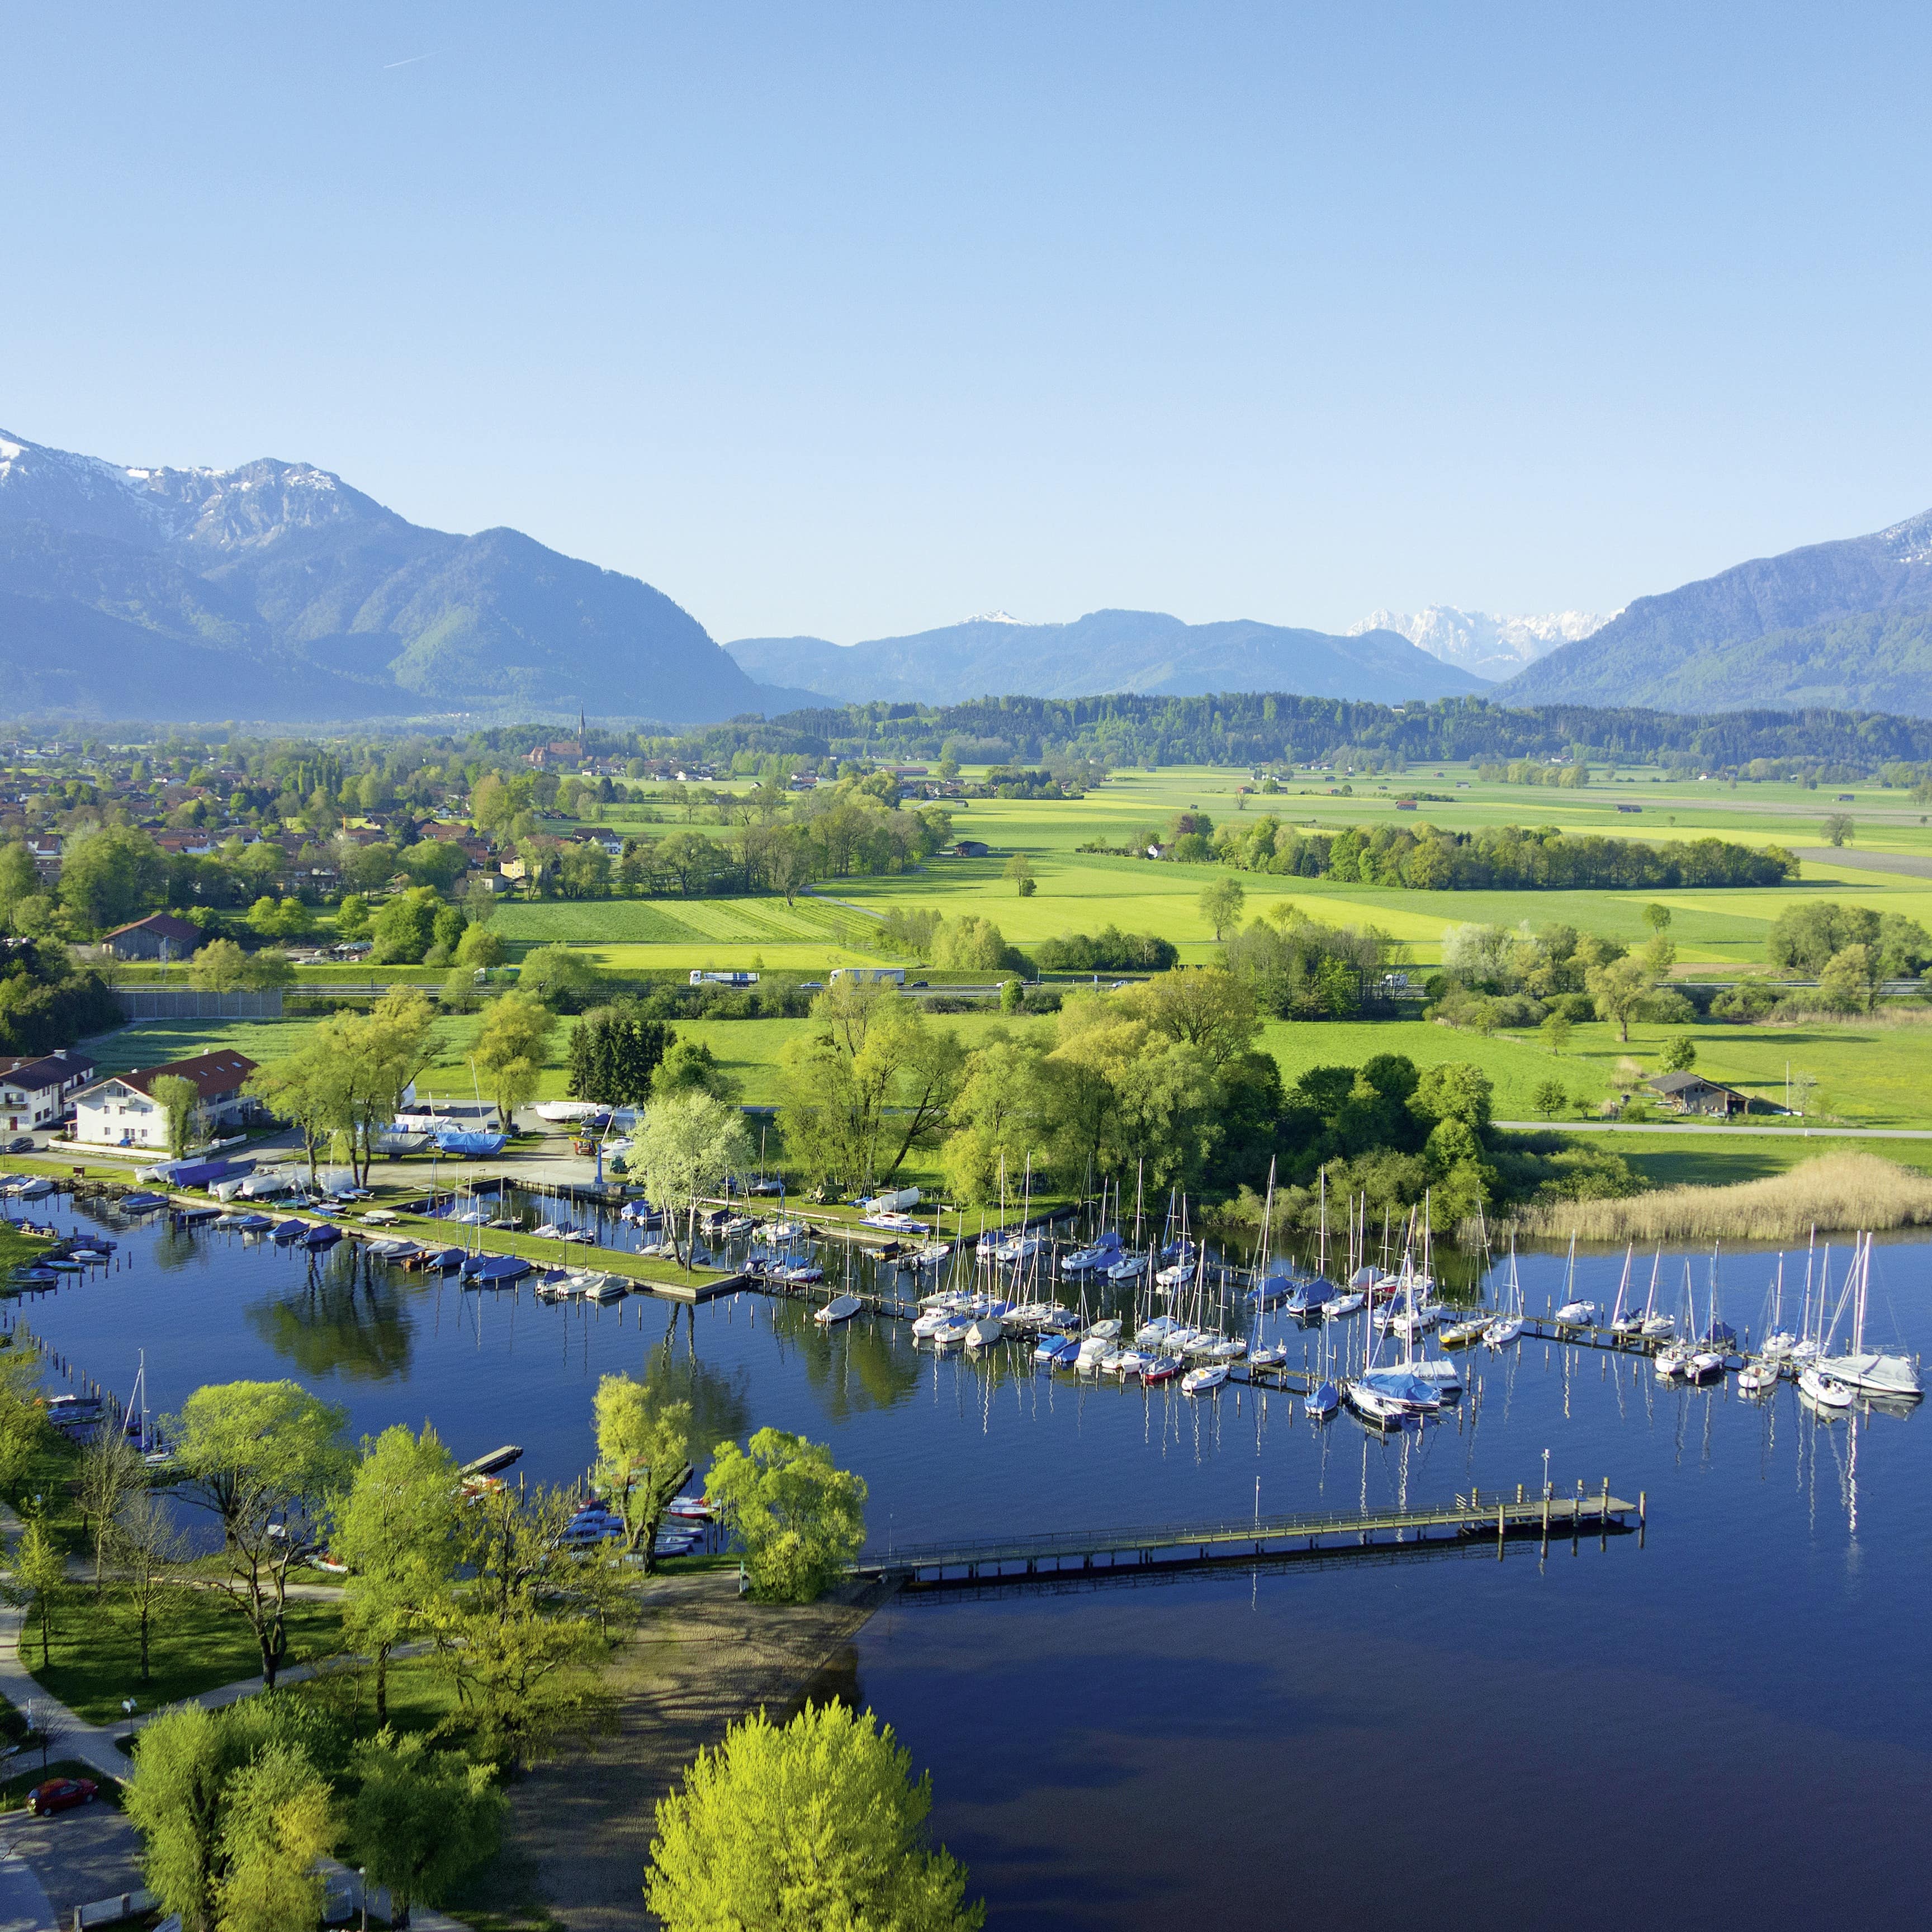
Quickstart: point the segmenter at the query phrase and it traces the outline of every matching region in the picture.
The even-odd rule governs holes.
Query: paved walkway
[[[32,1864],[0,1837],[0,1932],[57,1932],[53,1908]]]
[[[1616,1132],[1646,1134],[1662,1132],[1673,1135],[1770,1136],[1790,1140],[1894,1139],[1932,1139],[1932,1130],[1820,1126],[1814,1128],[1690,1121],[1674,1118],[1650,1124],[1577,1120],[1496,1120],[1491,1124],[1501,1129],[1529,1132],[1553,1131],[1582,1133]]]

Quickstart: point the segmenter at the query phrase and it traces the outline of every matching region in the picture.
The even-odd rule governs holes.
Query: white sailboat
[[[1555,1318],[1560,1322],[1571,1325],[1582,1326],[1594,1324],[1599,1311],[1598,1304],[1592,1300],[1576,1297],[1574,1292],[1574,1266],[1576,1235],[1573,1232],[1570,1245],[1566,1275],[1565,1301],[1556,1310]]]
[[[1523,1294],[1519,1275],[1514,1237],[1512,1234],[1509,1259],[1509,1271],[1502,1308],[1496,1318],[1489,1323],[1482,1334],[1485,1344],[1493,1349],[1500,1349],[1518,1341],[1523,1331]]]
[[[1850,1352],[1839,1355],[1822,1354],[1817,1365],[1821,1372],[1838,1382],[1861,1390],[1910,1400],[1919,1400],[1923,1392],[1916,1365],[1906,1356],[1868,1352],[1864,1343],[1869,1290],[1872,1238],[1868,1233],[1862,1238],[1862,1251],[1854,1262],[1852,1293],[1853,1334]]]

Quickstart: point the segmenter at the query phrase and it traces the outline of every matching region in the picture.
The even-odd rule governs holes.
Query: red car
[[[34,1815],[44,1815],[87,1804],[96,1796],[98,1787],[92,1780],[58,1778],[49,1780],[30,1791],[26,1798],[26,1810]]]

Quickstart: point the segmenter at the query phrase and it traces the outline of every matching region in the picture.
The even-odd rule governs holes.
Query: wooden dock
[[[1499,1557],[1509,1540],[1579,1539],[1586,1531],[1600,1538],[1644,1528],[1648,1507],[1642,1492],[1635,1503],[1612,1495],[1606,1478],[1599,1492],[1556,1496],[1517,1485],[1514,1492],[1472,1491],[1438,1506],[1395,1506],[1365,1512],[1334,1511],[1094,1532],[1076,1531],[980,1541],[898,1546],[854,1567],[861,1577],[896,1580],[910,1591],[1025,1581],[1039,1577],[1145,1574],[1150,1570],[1251,1562],[1341,1548],[1413,1549],[1452,1540],[1493,1539]]]

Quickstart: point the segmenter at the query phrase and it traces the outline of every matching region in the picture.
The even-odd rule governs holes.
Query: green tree
[[[1600,1018],[1617,1024],[1620,1042],[1628,1042],[1630,1022],[1651,991],[1652,976],[1643,961],[1628,956],[1588,968],[1585,974],[1586,986]]]
[[[1566,1013],[1557,1009],[1549,1012],[1540,1024],[1540,1030],[1548,1043],[1550,1053],[1560,1057],[1566,1047],[1572,1030],[1572,1022]]]
[[[538,998],[555,1012],[576,1013],[595,1004],[602,981],[594,963],[584,952],[554,944],[536,949],[523,962],[518,982],[520,991]]]
[[[473,922],[465,929],[456,948],[455,959],[458,965],[472,969],[493,968],[501,964],[507,955],[502,938],[487,926]]]
[[[1680,1034],[1672,1037],[1666,1046],[1664,1058],[1664,1067],[1669,1071],[1688,1071],[1696,1064],[1697,1050],[1694,1041],[1689,1034]]]
[[[610,1108],[640,1104],[651,1093],[653,1076],[676,1036],[662,1022],[642,1018],[632,1006],[615,1006],[595,1009],[584,1014],[572,1034],[568,1052],[568,1092],[572,1097]]]
[[[421,1736],[397,1736],[386,1728],[357,1750],[352,1765],[360,1784],[349,1819],[352,1855],[371,1882],[388,1888],[395,1906],[442,1903],[467,1875],[494,1854],[507,1802],[484,1766],[469,1764],[458,1753],[431,1750]]]
[[[1219,966],[1166,971],[1119,994],[1120,1004],[1166,1037],[1198,1048],[1216,1072],[1252,1048],[1260,1036],[1262,1024],[1253,986],[1247,979]]]
[[[1028,887],[1034,883],[1034,874],[1030,860],[1024,853],[1015,853],[1009,858],[1003,868],[1003,876],[1014,883],[1021,896],[1028,896]]]
[[[201,1106],[200,1091],[194,1082],[178,1076],[164,1075],[152,1081],[149,1094],[165,1118],[170,1154],[178,1158],[185,1154],[196,1136]]]
[[[491,1094],[506,1132],[514,1130],[514,1110],[532,1100],[540,1082],[548,1045],[556,1023],[552,1012],[542,1001],[520,988],[490,1002],[478,1030],[473,1056],[476,1071]]]
[[[22,902],[39,897],[40,890],[38,874],[32,855],[20,838],[10,838],[0,843],[0,928],[11,929],[16,908]]]
[[[1419,1118],[1434,1124],[1451,1120],[1462,1122],[1479,1136],[1488,1126],[1492,1114],[1492,1083],[1481,1068],[1468,1063],[1442,1063],[1422,1071],[1408,1102],[1410,1110]]]
[[[1540,1115],[1547,1120],[1568,1111],[1569,1102],[1567,1090],[1561,1082],[1552,1079],[1539,1083],[1532,1096],[1532,1102]]]
[[[61,901],[85,926],[97,930],[110,928],[153,911],[162,904],[167,866],[161,850],[146,833],[128,826],[110,826],[69,838],[64,845],[58,893]]]
[[[1821,834],[1833,848],[1841,847],[1855,838],[1856,822],[1850,814],[1834,813],[1826,816],[1821,826]]]
[[[377,1724],[387,1724],[387,1667],[392,1650],[428,1627],[439,1600],[447,1591],[460,1556],[460,1488],[458,1466],[427,1422],[419,1437],[395,1425],[372,1442],[366,1438],[349,1487],[332,1509],[331,1540],[333,1552],[349,1569],[345,1588],[344,1634],[376,1664],[375,1707]]]
[[[134,1628],[138,1647],[140,1682],[151,1681],[151,1652],[155,1640],[182,1610],[186,1594],[178,1574],[194,1554],[191,1541],[176,1524],[170,1500],[142,1486],[122,1498],[109,1526],[106,1544],[118,1576],[119,1609]]]
[[[750,1137],[740,1112],[700,1092],[688,1090],[653,1103],[644,1128],[634,1138],[628,1162],[630,1172],[654,1205],[664,1212],[678,1262],[683,1262],[677,1229],[678,1215],[698,1194],[712,1190],[728,1173],[744,1169],[752,1157]]]
[[[1000,1011],[1006,1014],[1017,1014],[1024,1009],[1024,985],[1017,976],[1003,982],[1000,990]]]
[[[421,964],[434,941],[434,926],[440,902],[434,890],[424,886],[407,889],[388,900],[375,916],[370,933],[372,941],[370,964]]]
[[[1828,1011],[1849,1013],[1870,1011],[1875,1006],[1882,976],[1881,966],[1873,948],[1862,944],[1847,946],[1832,956],[1819,976],[1818,1002]]]
[[[6,1588],[6,1600],[26,1610],[38,1628],[41,1670],[46,1670],[50,1661],[50,1634],[55,1608],[67,1584],[66,1554],[40,1515],[29,1516],[13,1551],[13,1579]]]
[[[929,1776],[913,1780],[910,1756],[868,1712],[861,1717],[840,1702],[810,1706],[781,1728],[760,1712],[734,1726],[717,1749],[700,1752],[677,1792],[658,1802],[644,1890],[647,1906],[667,1932],[713,1932],[723,1927],[758,1927],[761,1932],[824,1932],[826,1928],[892,1928],[895,1932],[976,1932],[985,1922],[984,1904],[965,1904],[966,1871],[944,1850],[928,1850],[926,1831],[932,1800]]]
[[[358,1184],[365,1184],[377,1136],[393,1120],[404,1092],[426,1065],[434,1049],[434,1016],[428,1001],[414,988],[393,986],[370,1013],[334,1016],[317,1029],[313,1047],[334,1063],[328,1077],[340,1084],[336,1102],[338,1119],[349,1140]]]
[[[17,1348],[0,1356],[0,1492],[17,1510],[50,1434],[45,1411],[39,1400],[40,1359],[34,1351]]]
[[[646,1574],[653,1567],[656,1539],[669,1503],[681,1491],[692,1471],[687,1448],[692,1408],[688,1402],[667,1401],[650,1385],[627,1375],[605,1375],[594,1398],[599,1479],[624,1523],[624,1546],[628,1553],[642,1550]]]
[[[742,1084],[724,1069],[708,1042],[686,1038],[673,1040],[652,1075],[650,1093],[659,1100],[684,1092],[700,1091],[728,1104],[737,1104]]]
[[[324,1879],[316,1863],[330,1848],[337,1834],[328,1784],[298,1748],[275,1743],[228,1780],[218,1844],[226,1869],[217,1886],[218,1932],[280,1932],[316,1923],[323,1904]]]
[[[350,893],[342,898],[335,919],[335,928],[338,938],[346,941],[358,940],[368,936],[372,923],[366,899],[358,894]]]
[[[329,1497],[349,1474],[350,1455],[340,1441],[344,1412],[324,1403],[292,1382],[241,1382],[198,1388],[166,1429],[176,1442],[176,1465],[188,1480],[189,1498],[218,1517],[225,1538],[219,1570],[200,1579],[201,1586],[220,1594],[245,1618],[257,1642],[265,1684],[272,1689],[288,1651],[286,1615],[290,1571],[316,1546],[316,1533]]]
[[[1202,917],[1211,926],[1217,943],[1240,926],[1246,901],[1245,889],[1238,880],[1224,877],[1212,882],[1199,893],[1198,902]]]
[[[706,1480],[706,1493],[742,1545],[752,1594],[762,1601],[808,1602],[815,1600],[863,1544],[866,1485],[861,1478],[836,1467],[829,1447],[811,1443],[802,1436],[769,1427],[758,1430],[743,1452],[731,1441],[718,1444]]]
[[[1672,919],[1672,908],[1660,903],[1652,902],[1644,908],[1643,916],[1656,934],[1660,935],[1670,926]]]
[[[78,1498],[84,1523],[94,1549],[94,1587],[98,1597],[101,1588],[108,1544],[116,1515],[128,1496],[146,1487],[147,1471],[140,1454],[120,1429],[99,1428],[81,1452]]]

